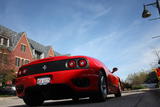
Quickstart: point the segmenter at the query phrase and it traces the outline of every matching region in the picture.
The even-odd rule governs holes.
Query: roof
[[[10,47],[7,49],[12,50],[13,50],[17,43],[21,37],[21,33],[18,33],[12,30],[1,25],[0,26],[0,36],[3,36],[4,38],[4,36],[8,38],[10,38]]]
[[[47,57],[48,55],[48,51],[49,53],[50,48],[53,48],[49,46],[45,46],[33,40],[28,38],[28,39],[31,49],[35,49],[36,51],[44,53],[44,56]]]
[[[12,30],[1,25],[0,26],[0,36],[3,36],[1,35],[8,37],[6,38],[10,38],[10,45],[9,50],[13,50],[20,39],[22,35],[24,32],[22,32],[18,33]],[[36,51],[44,53],[44,57],[48,57],[48,53],[51,47],[52,48],[51,46],[45,46],[29,38],[27,38],[29,42],[31,49],[35,49]],[[55,51],[54,52],[55,56],[60,56],[61,54]],[[4,34],[5,32],[5,36]]]
[[[57,56],[61,56],[63,54],[57,53],[59,52],[54,51],[54,55]]]

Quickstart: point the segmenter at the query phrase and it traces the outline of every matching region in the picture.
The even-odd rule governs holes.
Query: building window
[[[3,55],[4,54],[0,53],[0,63],[2,63],[2,59]]]
[[[0,35],[0,45],[3,45],[3,39]]]
[[[8,55],[7,54],[3,54],[2,59],[2,63],[7,64],[8,62]]]
[[[15,64],[18,68],[20,65],[20,58],[17,58],[16,56],[16,60]]]
[[[24,65],[24,59],[21,60],[21,65]]]
[[[8,42],[8,39],[4,38],[3,39],[3,45],[6,46],[7,46]]]
[[[8,38],[0,37],[0,45],[3,45],[9,47],[9,39]]]
[[[41,57],[42,53],[38,51],[35,50],[35,58],[37,59],[41,59]]]
[[[26,46],[22,44],[21,47],[21,51],[24,52],[25,52],[26,48]]]
[[[25,64],[28,64],[29,62],[29,60],[25,60]]]
[[[7,64],[8,62],[8,55],[6,54],[0,53],[0,63]]]

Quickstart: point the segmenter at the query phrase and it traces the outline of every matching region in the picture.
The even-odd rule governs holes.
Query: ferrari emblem
[[[45,65],[42,67],[44,71],[47,69],[47,66]]]

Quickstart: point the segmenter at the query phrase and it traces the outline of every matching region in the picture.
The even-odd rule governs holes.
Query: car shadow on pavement
[[[122,94],[122,97],[118,97],[116,98],[113,96],[107,96],[107,98],[105,102],[93,102],[90,100],[86,98],[87,99],[82,99],[76,102],[71,100],[72,99],[64,100],[53,100],[47,101],[41,106],[39,107],[58,107],[56,106],[65,107],[75,107],[73,106],[82,107],[82,106],[85,107],[115,107],[159,107],[159,101],[160,93],[160,89],[157,90],[145,91],[127,92]],[[8,106],[11,107],[29,107],[25,105],[17,105],[19,104],[12,106]],[[146,105],[146,100],[147,102],[147,106]]]
[[[66,100],[61,100],[54,102],[56,101],[52,100],[50,102],[46,101],[48,102],[43,102],[45,103],[41,106],[39,107],[50,106],[48,107],[57,106],[73,106],[78,105],[89,104],[100,103],[104,103],[102,102],[94,102],[88,99],[89,98],[85,98],[83,99],[78,100],[80,101]],[[16,105],[14,106],[8,106],[11,107],[29,107],[26,105]],[[106,100],[108,100],[113,98],[115,97],[107,97]]]

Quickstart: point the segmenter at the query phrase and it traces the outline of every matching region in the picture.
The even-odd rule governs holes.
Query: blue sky
[[[151,65],[155,64],[156,58],[153,53],[153,49],[160,49],[160,44],[159,39],[152,39],[152,37],[160,35],[160,20],[148,21],[150,20],[141,18],[141,14],[143,10],[143,3],[150,3],[156,1],[154,0],[0,0],[0,24],[5,26],[17,32],[26,32],[28,37],[45,45],[50,45],[57,51],[64,54],[70,53],[72,55],[85,55],[89,56],[94,57],[100,60],[110,69],[116,66],[120,70],[114,74],[120,76],[120,78],[125,79],[128,74],[145,70],[150,69]],[[147,8],[153,13],[152,18],[158,17],[158,12],[156,8],[151,6]]]

